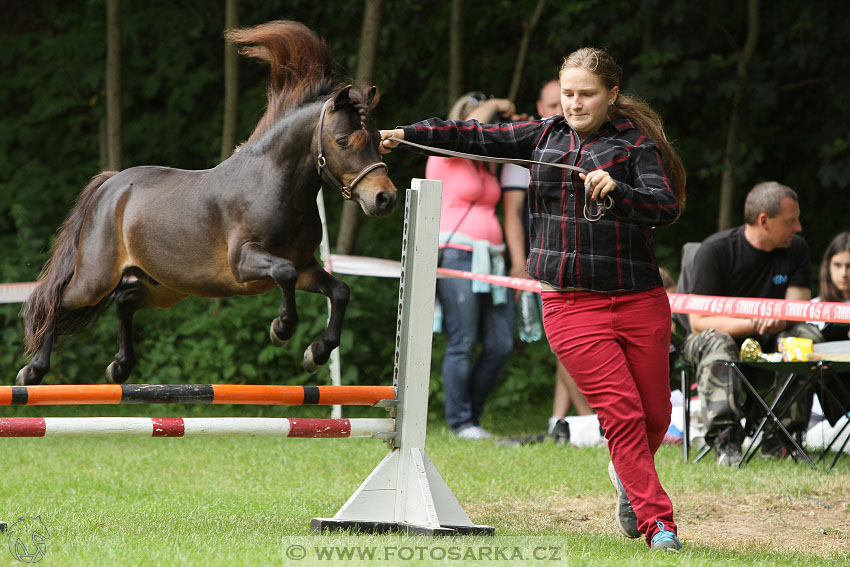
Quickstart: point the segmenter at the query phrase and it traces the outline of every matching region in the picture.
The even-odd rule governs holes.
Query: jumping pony
[[[85,187],[61,228],[35,288],[23,307],[27,352],[33,359],[15,377],[18,385],[39,384],[49,370],[52,347],[58,336],[72,334],[92,323],[112,301],[117,307],[119,351],[107,369],[108,382],[126,382],[137,361],[132,342],[132,317],[138,309],[169,308],[188,296],[212,298],[262,294],[279,285],[282,295],[278,316],[270,323],[271,342],[283,346],[293,334],[298,318],[295,302],[295,288],[328,296],[331,306],[327,329],[304,352],[304,369],[315,373],[339,344],[342,324],[349,297],[348,285],[327,273],[314,256],[323,234],[316,199],[322,180],[335,185],[346,199],[355,199],[368,216],[384,216],[393,212],[398,194],[377,151],[380,137],[369,116],[377,101],[376,88],[361,89],[339,83],[327,44],[304,25],[289,21],[277,21],[250,28],[230,30],[226,38],[243,46],[240,52],[270,64],[268,107],[248,140],[230,157],[210,170],[192,171],[153,166],[132,167],[120,172],[101,172]]]

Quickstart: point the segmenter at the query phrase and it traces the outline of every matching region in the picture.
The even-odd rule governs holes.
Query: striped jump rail
[[[58,405],[170,403],[204,404],[281,405],[360,405],[386,407],[395,405],[396,395],[394,386],[312,386],[207,384],[197,385],[175,384],[93,384],[79,385],[0,386],[0,405]]]
[[[45,418],[0,418],[0,437],[66,437],[99,436],[168,437],[277,437],[300,438],[368,438],[387,439],[395,437],[395,420],[386,418],[316,419],[284,418],[162,418],[140,417],[49,417]]]

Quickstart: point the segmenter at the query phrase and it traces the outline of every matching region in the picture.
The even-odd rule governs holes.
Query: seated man
[[[695,255],[689,292],[700,295],[731,297],[756,297],[793,300],[810,300],[810,256],[807,242],[797,235],[802,229],[799,219],[800,212],[796,192],[774,181],[757,184],[747,195],[744,212],[745,224],[710,236],[699,247]],[[736,466],[742,458],[741,446],[746,434],[740,422],[744,415],[741,403],[741,384],[737,373],[722,362],[739,360],[741,342],[751,337],[759,341],[764,352],[775,352],[777,335],[801,336],[820,341],[819,334],[811,325],[797,325],[783,320],[690,314],[690,333],[681,349],[684,360],[695,365],[703,420],[706,428],[705,441],[715,449],[718,465]],[[812,400],[810,395],[799,395],[789,408],[777,408],[777,415],[786,415],[783,424],[792,433],[805,431]],[[768,432],[763,450],[772,445],[777,454],[783,456],[786,452],[784,444],[777,445]]]

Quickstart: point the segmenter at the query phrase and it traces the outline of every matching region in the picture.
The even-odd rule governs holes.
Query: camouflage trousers
[[[747,434],[739,422],[747,415],[743,405],[743,395],[740,377],[735,369],[725,363],[739,361],[739,346],[730,335],[710,329],[697,334],[691,334],[686,340],[682,348],[682,359],[696,368],[697,388],[701,403],[701,416],[706,429],[705,440],[711,446],[718,433],[728,428],[735,443],[740,444]],[[783,399],[794,400],[776,407],[775,412],[784,426],[792,433],[805,431],[810,417],[813,393],[803,379],[795,379]],[[816,326],[800,323],[782,332],[779,337],[792,336],[812,339],[816,343],[824,340]],[[774,377],[774,394],[787,380],[789,375],[776,373]]]

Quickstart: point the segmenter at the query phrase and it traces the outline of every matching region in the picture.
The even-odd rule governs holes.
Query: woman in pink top
[[[446,420],[459,438],[482,439],[492,437],[479,423],[486,399],[498,381],[513,347],[514,319],[513,297],[505,288],[460,278],[442,278],[437,281],[437,296],[442,308],[447,343],[442,367]],[[501,188],[497,177],[488,165],[459,158],[428,157],[425,177],[443,181],[440,229],[440,267],[504,275],[504,245],[502,229],[495,212],[496,205],[501,199]],[[488,99],[479,93],[469,93],[458,100],[450,112],[449,119],[475,119],[488,124],[498,115],[513,114],[513,105],[505,99]]]

